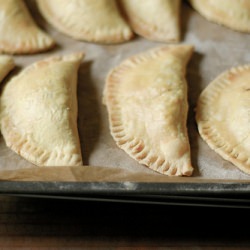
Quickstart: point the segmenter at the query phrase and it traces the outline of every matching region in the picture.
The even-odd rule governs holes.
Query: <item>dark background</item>
[[[250,221],[249,216],[249,209],[245,208],[212,207],[188,205],[165,205],[128,203],[73,200],[38,198],[32,198],[12,196],[0,196],[0,249],[106,249],[193,249],[197,250],[204,249],[250,249],[249,230]]]

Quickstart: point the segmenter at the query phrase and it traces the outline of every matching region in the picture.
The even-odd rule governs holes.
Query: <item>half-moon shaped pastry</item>
[[[221,74],[206,87],[201,94],[198,100],[196,112],[196,119],[200,135],[209,146],[226,160],[228,160],[245,173],[250,174],[250,65],[243,65],[231,69]]]
[[[90,0],[49,0],[37,0],[38,6],[45,19],[56,28],[63,33],[73,38],[90,42],[109,44],[110,43],[120,43],[131,39],[133,35],[132,30],[122,17],[119,11],[115,0],[100,0],[96,1]]]
[[[0,82],[4,79],[7,74],[15,67],[14,58],[13,60],[12,56],[4,55],[0,55]]]
[[[14,54],[38,53],[39,52],[48,50],[53,47],[55,44],[54,40],[37,26],[29,12],[23,0],[0,0],[0,15],[1,19],[0,26],[0,52]]]
[[[187,95],[187,84],[185,78],[186,65],[193,52],[193,47],[188,45],[182,45],[178,46],[171,46],[152,49],[143,53],[135,55],[125,60],[108,74],[104,91],[104,101],[107,106],[111,134],[118,146],[138,162],[160,173],[172,176],[191,175],[193,171],[190,158],[190,148],[186,124],[188,108]]]
[[[225,26],[234,30],[242,32],[250,32],[250,0],[189,0],[192,7],[204,17],[208,20]]]
[[[121,0],[122,6],[129,22],[135,33],[144,37],[150,40],[161,42],[178,42],[180,39],[180,0],[146,0],[142,1],[128,0]]]
[[[77,99],[76,92],[78,68],[83,57],[83,53],[76,53],[71,55],[59,56],[45,59],[29,66],[8,82],[4,87],[0,101],[1,101],[1,131],[7,146],[24,158],[35,165],[42,166],[69,166],[82,165],[82,159],[77,124]]]

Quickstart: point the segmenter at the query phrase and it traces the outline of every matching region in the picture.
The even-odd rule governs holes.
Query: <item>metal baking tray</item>
[[[159,205],[203,206],[208,207],[239,208],[250,208],[250,183],[237,183],[232,182],[222,183],[182,183],[158,183],[114,182],[95,182],[85,183],[65,182],[15,182],[1,181],[0,186],[1,194],[14,196],[56,199],[79,200],[126,203],[154,204]]]
[[[187,122],[191,146],[192,162],[195,169],[193,176],[186,178],[174,178],[160,177],[144,166],[137,163],[116,146],[109,132],[106,107],[102,103],[103,88],[106,76],[110,69],[128,57],[154,47],[163,46],[167,44],[152,42],[139,36],[127,43],[116,45],[107,45],[93,44],[75,40],[62,34],[46,23],[39,13],[33,0],[27,1],[27,3],[31,12],[38,24],[56,40],[58,45],[55,49],[44,53],[32,55],[13,55],[18,68],[10,74],[18,73],[20,69],[36,61],[52,55],[83,51],[87,54],[79,69],[78,80],[78,97],[79,115],[78,124],[84,163],[87,167],[90,178],[85,174],[78,177],[76,173],[73,179],[67,179],[61,176],[62,171],[58,168],[49,173],[49,169],[39,170],[7,148],[2,137],[0,137],[0,172],[7,171],[0,179],[0,193],[2,194],[74,199],[84,199],[110,201],[139,202],[169,204],[182,204],[249,207],[250,194],[250,176],[242,172],[230,163],[224,160],[207,146],[200,137],[197,130],[194,111],[197,99],[202,90],[219,74],[228,69],[235,66],[249,63],[250,59],[250,35],[234,31],[227,28],[207,21],[192,9],[186,1],[182,1],[181,14],[181,26],[182,34],[181,43],[194,45],[195,50],[187,67],[189,113]],[[108,170],[99,172],[99,166]],[[121,169],[121,173],[117,174],[116,169]],[[140,177],[140,173],[148,177]]]

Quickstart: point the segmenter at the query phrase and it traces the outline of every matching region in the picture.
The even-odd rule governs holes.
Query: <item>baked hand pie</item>
[[[129,22],[135,33],[150,40],[161,42],[178,42],[180,39],[180,0],[146,0],[142,1],[130,0],[121,0],[121,5]]]
[[[234,30],[247,33],[250,32],[250,0],[189,0],[192,7],[204,17],[208,20],[225,26]]]
[[[78,133],[77,122],[77,97],[76,93],[78,68],[83,57],[83,53],[76,53],[70,55],[56,56],[42,60],[31,65],[26,68],[8,82],[4,86],[0,101],[1,106],[0,113],[1,131],[7,146],[24,158],[30,162],[38,166],[71,166],[82,165],[81,151]]]
[[[0,82],[4,79],[7,74],[15,67],[14,58],[13,60],[12,56],[6,55],[0,55]]]
[[[113,43],[120,43],[131,39],[133,35],[132,30],[122,17],[119,11],[115,0],[100,0],[96,1],[90,0],[41,0],[37,0],[38,6],[45,19],[56,28],[63,33],[75,39],[91,42],[108,44]]]
[[[187,84],[185,78],[186,65],[193,52],[193,47],[190,45],[175,45],[152,49],[133,56],[127,59],[110,71],[107,77],[104,92],[104,103],[107,107],[109,119],[110,131],[117,145],[138,162],[160,173],[171,176],[192,175],[193,169],[190,158],[190,148],[186,124],[188,108],[187,95]]]
[[[27,8],[23,0],[0,0],[0,15],[1,19],[0,26],[0,53],[20,54],[37,53],[43,51],[49,50],[50,48],[54,47],[55,43],[53,39],[50,36],[40,29],[34,21]]]
[[[245,173],[250,174],[250,93],[250,65],[243,65],[231,69],[222,73],[209,84],[202,92],[199,97],[196,109],[196,119],[199,133],[205,142],[216,152],[226,160],[229,161]]]

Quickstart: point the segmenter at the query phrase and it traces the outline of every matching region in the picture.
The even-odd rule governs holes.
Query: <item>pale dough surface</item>
[[[225,159],[231,162],[244,172],[250,175],[250,66],[248,65],[235,67],[221,74],[204,89],[200,96],[198,101],[196,118],[200,135],[209,145],[209,146]]]
[[[189,0],[194,9],[196,10],[203,16],[210,21],[212,21],[225,26],[231,29],[238,31],[249,33],[250,31],[250,0]]]
[[[173,46],[156,48],[134,56],[126,60],[112,70],[109,74],[106,80],[106,87],[104,93],[104,100],[108,109],[111,134],[118,145],[133,158],[139,162],[160,173],[168,175],[191,175],[193,171],[190,158],[190,148],[186,125],[188,108],[187,95],[187,84],[185,78],[186,65],[191,56],[193,51],[193,47],[188,45],[182,45],[178,46]]]
[[[0,53],[19,54],[27,54],[36,53],[48,50],[55,46],[55,41],[36,24],[25,3],[23,0],[0,0]]]
[[[24,158],[34,164],[40,166],[69,166],[82,165],[81,152],[77,127],[77,99],[76,92],[78,68],[83,57],[82,53],[62,56],[55,56],[50,58],[46,58],[27,67],[5,84],[0,100],[1,106],[1,131],[7,146]]]
[[[121,4],[123,8],[129,22],[135,32],[140,35],[146,38],[154,41],[163,42],[178,42],[180,39],[180,8],[181,0],[145,0],[141,1],[127,0],[121,0]]]
[[[129,40],[133,37],[133,32],[120,13],[115,0],[74,0],[69,1],[67,0],[37,0],[38,6],[42,14],[48,22],[52,24],[55,28],[67,35],[73,37],[73,38],[90,42],[103,43],[120,43]]]
[[[15,63],[13,57],[8,55],[0,55],[0,83],[8,73],[15,67]]]

